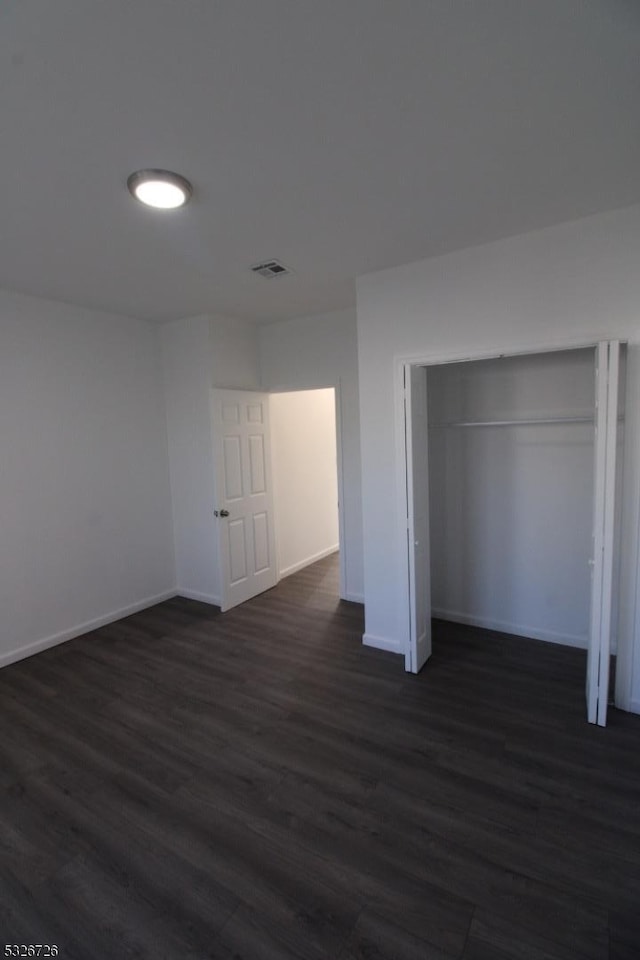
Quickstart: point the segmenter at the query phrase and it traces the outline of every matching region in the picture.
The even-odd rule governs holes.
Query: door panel
[[[222,585],[221,610],[227,610],[276,584],[275,551],[270,463],[268,395],[243,391],[213,390],[212,395],[212,412],[214,455],[215,459],[220,562]]]
[[[408,543],[410,606],[410,633],[409,648],[405,656],[405,670],[416,673],[424,666],[432,651],[431,632],[431,604],[429,526],[428,436],[427,399],[427,367],[406,366],[405,405],[407,457]]]
[[[242,454],[240,437],[236,436],[226,436],[224,439],[224,475],[225,479],[224,488],[224,492],[226,500],[239,499],[243,496],[242,479]]]
[[[235,584],[246,579],[247,574],[246,553],[245,522],[243,518],[228,522],[228,544],[230,567],[229,579],[231,584]]]
[[[250,459],[251,493],[255,495],[260,493],[264,493],[266,488],[265,475],[266,475],[265,464],[264,437],[260,435],[253,435],[249,437],[249,455]]]
[[[240,424],[240,407],[238,403],[235,403],[223,403],[222,408],[222,422]]]
[[[253,515],[254,564],[256,572],[261,572],[269,567],[271,559],[269,553],[268,520],[266,513]]]
[[[607,715],[612,618],[613,557],[614,538],[619,365],[620,345],[618,341],[599,343],[596,349],[595,473],[593,523],[593,545],[590,624],[587,663],[586,692],[588,722],[606,726]]]
[[[616,341],[609,342],[607,397],[607,418],[606,441],[604,526],[603,541],[603,591],[601,625],[600,658],[600,670],[598,696],[598,725],[605,726],[607,721],[612,626],[614,551],[616,476],[617,460],[620,343]]]
[[[587,718],[590,723],[597,723],[599,678],[603,567],[602,562],[604,526],[606,435],[607,374],[608,345],[600,342],[596,349],[595,363],[596,391],[594,450],[594,495],[593,518],[593,555],[591,561],[591,602],[586,683]]]

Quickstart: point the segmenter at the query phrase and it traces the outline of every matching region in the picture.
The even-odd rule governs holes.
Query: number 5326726
[[[4,951],[4,956],[14,958],[37,957],[49,958],[58,956],[59,952],[58,946],[54,944],[5,944]]]

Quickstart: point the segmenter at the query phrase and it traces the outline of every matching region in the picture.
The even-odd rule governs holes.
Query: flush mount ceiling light
[[[192,196],[192,185],[183,177],[173,172],[157,169],[146,169],[132,173],[127,180],[127,185],[131,195],[144,204],[159,209],[174,209],[184,206]]]

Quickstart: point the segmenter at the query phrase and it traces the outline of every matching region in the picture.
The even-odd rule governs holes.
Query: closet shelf
[[[497,420],[487,421],[455,421],[435,423],[430,424],[430,426],[437,427],[482,427],[515,426],[582,423],[594,423],[594,416],[582,416],[578,417],[559,417]]]

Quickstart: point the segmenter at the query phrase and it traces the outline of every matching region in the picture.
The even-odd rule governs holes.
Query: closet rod
[[[591,417],[564,417],[503,420],[483,421],[460,421],[436,423],[432,423],[431,426],[450,427],[468,427],[485,426],[489,427],[502,426],[535,425],[558,424],[581,423],[593,423],[595,418]]]

